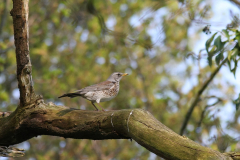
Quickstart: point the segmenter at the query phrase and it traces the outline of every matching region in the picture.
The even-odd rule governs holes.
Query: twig
[[[189,120],[195,107],[199,101],[200,97],[205,89],[206,89],[209,84],[213,79],[218,72],[225,62],[227,62],[228,59],[226,57],[221,63],[211,75],[209,78],[210,79],[207,79],[199,90],[194,100],[193,99],[193,103],[191,104],[189,109],[186,115],[180,131],[180,135],[184,135],[183,134],[185,130]]]
[[[202,111],[200,119],[197,126],[200,127],[204,117],[205,113],[209,107],[214,106],[220,102],[222,102],[222,99],[218,98],[218,100],[214,103],[210,105],[206,105],[203,111]]]
[[[238,5],[236,6],[240,8],[240,2],[236,0],[228,0],[231,2],[235,4],[236,5]]]

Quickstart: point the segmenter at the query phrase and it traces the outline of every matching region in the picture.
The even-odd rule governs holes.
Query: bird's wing
[[[96,84],[83,88],[80,90],[75,91],[74,93],[84,94],[88,92],[98,91],[102,90],[100,91],[105,90],[109,90],[116,82],[115,83],[110,81],[106,81]]]

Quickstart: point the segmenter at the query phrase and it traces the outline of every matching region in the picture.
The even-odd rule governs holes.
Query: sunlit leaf
[[[224,29],[221,31],[223,31],[225,35],[228,39],[229,41],[229,36],[230,38],[228,30]]]
[[[211,67],[212,64],[212,57],[214,56],[215,52],[215,51],[217,47],[214,45],[210,51],[209,53],[208,51],[208,62]]]
[[[233,51],[232,50],[227,52],[228,53],[227,57],[229,62],[231,60],[231,56]]]
[[[210,46],[212,41],[213,41],[214,38],[217,33],[217,32],[213,34],[212,37],[207,40],[205,44],[206,50],[208,53],[209,51],[208,50]]]

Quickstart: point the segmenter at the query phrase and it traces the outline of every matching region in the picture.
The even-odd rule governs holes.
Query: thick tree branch
[[[225,153],[222,154],[229,156],[234,160],[240,160],[240,153],[234,152],[229,152]]]
[[[180,135],[183,135],[184,132],[191,116],[193,111],[195,107],[199,101],[200,97],[201,96],[203,92],[207,87],[213,79],[223,65],[224,64],[226,63],[228,59],[226,59],[228,58],[224,59],[221,63],[210,76],[204,83],[197,93],[197,94],[192,103],[190,106],[190,107],[186,115],[180,131]]]
[[[35,100],[40,98],[35,95],[34,92],[32,77],[31,72],[32,74],[32,70],[31,63],[29,53],[29,40],[28,19],[28,0],[13,0],[13,8],[10,13],[13,18],[14,34],[15,43],[16,49],[17,69],[17,73],[18,85],[20,92],[20,105],[18,106],[22,107],[26,105],[31,103],[31,101],[35,101]]]
[[[67,138],[100,140],[105,139],[132,139],[152,152],[167,159],[202,159],[206,160],[211,159],[217,160],[218,159],[228,159],[228,157],[220,153],[209,148],[204,147],[196,143],[185,137],[180,136],[165,126],[153,117],[150,113],[140,109],[112,111],[103,112],[79,110],[61,106],[57,106],[52,103],[46,104],[39,100],[37,103],[26,106],[23,108],[19,108],[9,116],[4,118],[0,118],[0,145],[5,146],[11,145],[22,142],[38,135],[50,135],[59,136]]]

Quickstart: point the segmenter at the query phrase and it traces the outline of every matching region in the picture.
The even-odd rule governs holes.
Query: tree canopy
[[[41,0],[29,1],[29,44],[32,67],[32,75],[35,92],[42,95],[46,102],[53,102],[58,105],[70,106],[77,109],[94,110],[90,103],[83,98],[65,99],[56,98],[66,92],[73,91],[106,80],[110,74],[116,71],[125,72],[131,75],[121,82],[120,92],[116,98],[108,102],[101,103],[106,110],[134,109],[139,108],[149,111],[154,117],[175,132],[179,133],[200,144],[222,152],[239,151],[238,135],[239,129],[239,107],[240,103],[238,97],[239,91],[234,84],[227,77],[238,75],[237,65],[239,58],[240,34],[238,30],[239,20],[238,15],[232,12],[232,16],[227,24],[221,24],[208,22],[214,13],[213,8],[216,2],[200,0],[188,1],[179,0],[173,1],[120,1],[114,0],[106,1],[86,0],[72,1],[61,0],[55,1]],[[58,137],[40,136],[22,143],[18,146],[27,149],[23,159],[114,159],[161,159],[134,141],[124,140],[106,140],[102,141],[67,139]],[[4,0],[0,5],[1,20],[0,24],[0,112],[14,111],[19,103],[19,94],[16,71],[16,60],[14,44],[13,21],[9,14],[13,3],[9,0]],[[227,121],[217,113],[228,108],[233,108],[237,110],[233,115],[226,114],[227,117],[233,117],[231,121]],[[209,38],[197,53],[193,50],[202,34]],[[222,25],[222,30],[212,30],[209,25]],[[231,1],[232,5],[237,5],[236,1]]]

